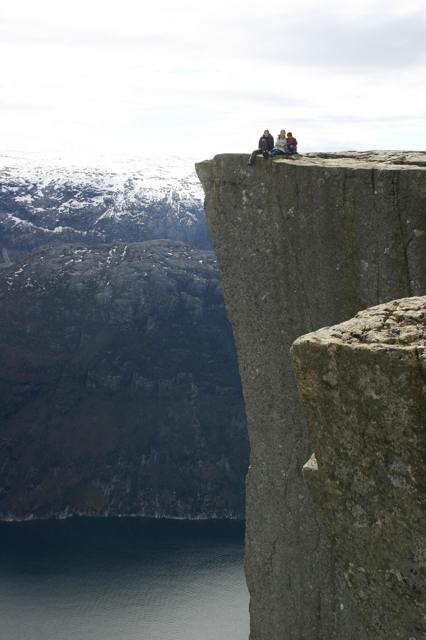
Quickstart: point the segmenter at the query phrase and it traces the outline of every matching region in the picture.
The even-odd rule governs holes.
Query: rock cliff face
[[[354,319],[333,327],[322,329],[298,339],[292,347],[292,357],[315,454],[305,468],[304,475],[315,504],[320,513],[340,566],[350,586],[361,618],[371,640],[421,639],[426,637],[426,371],[426,297],[414,297],[391,302],[359,313]]]
[[[181,517],[244,517],[244,481],[249,458],[244,408],[231,329],[225,312],[215,255],[169,239],[141,243],[90,247],[78,245],[36,249],[19,264],[5,264],[0,271],[0,519],[53,517],[74,513],[92,515],[135,515]]]
[[[233,326],[246,406],[252,456],[247,481],[246,575],[251,597],[251,640],[263,640],[285,636],[286,640],[360,640],[366,637],[342,573],[335,566],[329,542],[300,471],[313,452],[303,415],[302,407],[292,371],[289,349],[296,338],[318,328],[347,320],[362,309],[400,297],[426,293],[426,154],[388,152],[354,153],[339,154],[310,154],[299,159],[267,160],[260,158],[254,167],[247,167],[247,155],[222,155],[196,166],[206,194],[205,209],[210,233],[218,261],[228,315]]]

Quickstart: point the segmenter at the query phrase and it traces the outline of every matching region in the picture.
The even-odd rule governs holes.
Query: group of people
[[[293,136],[291,132],[286,133],[285,129],[281,129],[274,146],[274,137],[269,132],[269,130],[265,130],[259,141],[258,148],[253,151],[247,164],[251,166],[254,164],[257,154],[262,154],[264,158],[273,157],[279,155],[290,155],[297,154],[297,141]]]

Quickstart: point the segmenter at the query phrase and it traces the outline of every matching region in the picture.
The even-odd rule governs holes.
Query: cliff
[[[140,243],[89,247],[78,245],[36,249],[19,264],[9,264],[0,269],[0,519],[46,518],[72,514],[99,515],[135,515],[181,517],[244,517],[244,481],[249,459],[244,407],[231,328],[225,314],[215,255],[169,239]]]
[[[315,454],[304,470],[305,478],[338,560],[351,589],[361,618],[371,640],[426,638],[426,487],[425,480],[426,458],[426,297],[415,297],[395,301],[360,312],[353,320],[300,337],[292,346],[292,358]]]
[[[318,328],[347,320],[362,309],[401,297],[426,293],[426,153],[375,152],[371,153],[309,154],[298,159],[266,160],[260,158],[254,167],[247,167],[248,155],[221,155],[195,166],[206,193],[205,210],[213,246],[217,256],[227,312],[234,331],[247,414],[251,453],[250,466],[246,483],[246,576],[251,598],[251,640],[265,640],[285,636],[287,640],[360,640],[366,637],[341,571],[336,568],[329,541],[302,477],[302,468],[313,452],[291,366],[290,348],[295,339]]]

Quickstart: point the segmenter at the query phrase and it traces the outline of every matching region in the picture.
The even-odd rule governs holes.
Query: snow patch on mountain
[[[101,203],[106,195],[114,196],[117,213],[122,212],[122,207],[127,203],[143,200],[148,202],[162,200],[166,193],[170,204],[175,193],[181,201],[201,203],[204,197],[202,188],[194,169],[194,159],[171,157],[162,160],[121,156],[109,158],[98,156],[96,165],[88,164],[85,158],[63,161],[61,157],[54,159],[26,154],[14,155],[3,153],[0,157],[1,190],[15,192],[23,188],[33,186],[32,192],[14,198],[18,202],[25,202],[29,204],[37,197],[44,197],[46,190],[58,190],[64,187],[77,190],[73,199],[69,201],[70,206],[83,206],[82,197],[87,197],[88,189],[98,192],[90,197],[92,203]],[[54,193],[49,198],[54,199]]]
[[[192,243],[201,248],[211,248],[203,211],[204,192],[194,170],[194,160],[176,157],[148,158],[129,156],[110,157],[93,154],[89,157],[80,156],[4,153],[0,154],[0,244],[11,252],[27,251],[46,241],[46,235],[56,234],[56,243],[78,241],[83,234],[89,244],[119,241],[141,241],[154,238],[169,238]]]

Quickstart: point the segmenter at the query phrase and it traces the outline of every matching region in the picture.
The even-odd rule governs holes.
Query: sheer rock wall
[[[246,576],[251,597],[251,640],[269,640],[280,636],[290,640],[361,640],[366,637],[342,573],[335,565],[327,536],[302,477],[302,467],[313,453],[291,365],[290,348],[295,339],[308,332],[349,319],[360,310],[397,298],[426,293],[426,154],[395,152],[344,153],[340,154],[309,154],[298,159],[266,160],[259,158],[254,167],[247,167],[248,155],[226,154],[195,166],[206,193],[205,208],[211,238],[218,260],[228,317],[233,325],[247,414],[251,451],[251,462],[246,484]]]
[[[303,470],[305,478],[330,540],[338,562],[350,586],[360,616],[371,640],[421,639],[426,637],[426,479],[426,297],[414,297],[395,301],[360,312],[355,318],[334,327],[326,328],[299,338],[292,347],[292,358],[315,454]]]

